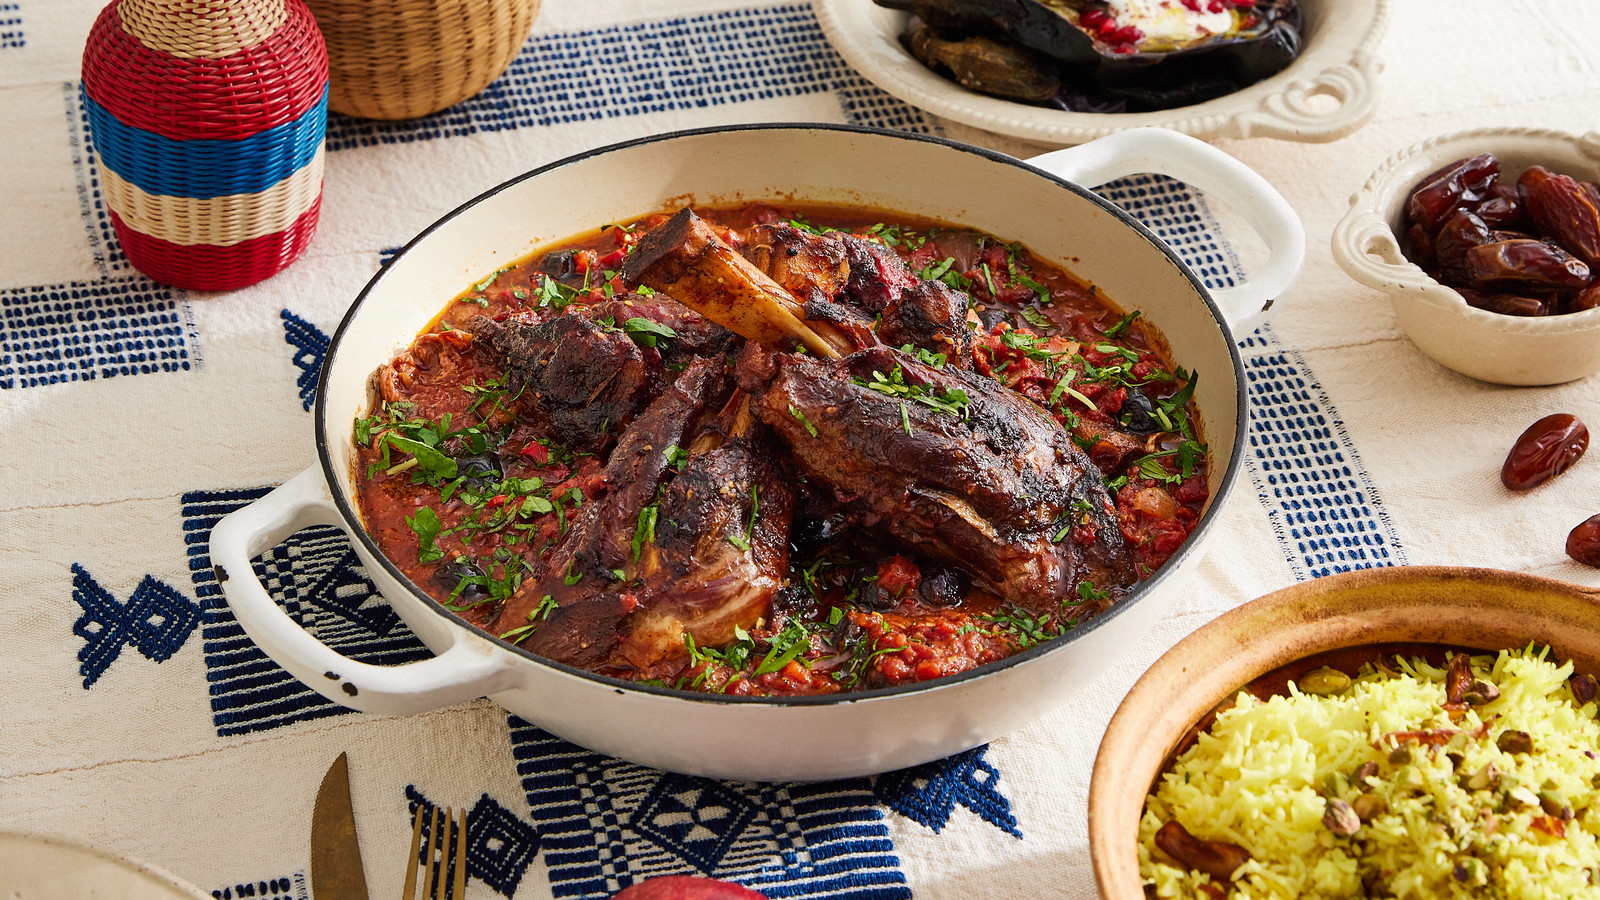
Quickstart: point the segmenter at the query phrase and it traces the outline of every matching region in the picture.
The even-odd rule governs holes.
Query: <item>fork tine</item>
[[[463,900],[465,893],[465,887],[467,876],[467,810],[463,809],[460,813],[459,823],[457,827],[455,849],[453,855],[453,862],[455,870],[455,876],[453,884],[453,900]]]
[[[408,859],[402,900],[447,900],[464,900],[467,877],[467,810],[461,810],[458,818],[453,808],[434,806],[431,810],[420,804],[414,814],[411,851]],[[424,868],[419,892],[418,869]],[[429,818],[426,837],[424,837],[424,817]]]
[[[413,900],[415,893],[425,807],[419,803],[413,815],[413,831],[410,852],[407,861],[402,900]]]
[[[442,900],[445,881],[444,870],[446,839],[442,829],[443,811],[438,807],[434,807],[428,842],[427,896],[432,900]]]

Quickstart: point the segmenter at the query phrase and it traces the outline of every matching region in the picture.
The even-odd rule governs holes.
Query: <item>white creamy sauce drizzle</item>
[[[1226,32],[1233,26],[1233,15],[1229,10],[1213,13],[1192,11],[1179,0],[1109,0],[1107,11],[1119,25],[1132,25],[1144,33],[1146,43],[1183,44]]]

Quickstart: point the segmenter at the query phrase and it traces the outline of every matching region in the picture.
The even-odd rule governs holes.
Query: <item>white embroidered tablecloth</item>
[[[210,524],[314,462],[310,406],[328,335],[375,268],[433,219],[489,187],[548,161],[627,138],[692,127],[763,121],[841,122],[937,134],[1028,157],[1041,149],[939,120],[881,92],[835,55],[803,0],[549,0],[513,66],[480,96],[427,119],[386,125],[331,116],[321,225],[307,254],[276,278],[231,294],[195,296],[154,284],[126,264],[110,227],[78,92],[79,55],[100,0],[0,0],[0,100],[5,152],[0,178],[0,827],[60,833],[157,864],[223,899],[308,897],[310,807],[321,773],[341,750],[350,753],[355,803],[373,896],[398,894],[414,802],[471,807],[470,896],[598,898],[651,874],[694,873],[741,881],[773,897],[930,898],[1093,897],[1084,802],[1098,737],[1125,690],[1167,646],[1225,609],[1292,582],[1361,566],[1483,564],[1600,586],[1600,573],[1567,560],[1561,546],[1569,528],[1600,509],[1600,466],[1580,465],[1554,485],[1514,497],[1496,477],[1509,442],[1534,418],[1562,410],[1595,420],[1594,378],[1549,388],[1507,388],[1471,381],[1430,362],[1397,331],[1386,298],[1352,283],[1332,262],[1326,243],[1350,196],[1389,154],[1434,134],[1498,122],[1582,131],[1600,126],[1599,20],[1586,0],[1397,0],[1383,45],[1382,101],[1375,120],[1351,137],[1321,145],[1262,139],[1218,142],[1275,183],[1305,220],[1309,241],[1305,275],[1243,347],[1252,406],[1245,474],[1203,561],[1175,584],[1172,611],[1087,689],[1041,721],[991,744],[915,770],[828,784],[732,785],[645,770],[566,745],[484,700],[411,718],[356,714],[321,699],[265,658],[239,630],[209,573]],[[301,534],[263,558],[260,572],[288,609],[343,652],[381,663],[426,653],[371,589],[342,536],[322,528]],[[1108,188],[1217,284],[1245,275],[1217,215],[1180,184],[1145,177]]]

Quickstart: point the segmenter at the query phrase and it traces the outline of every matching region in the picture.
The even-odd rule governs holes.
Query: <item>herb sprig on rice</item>
[[[1394,672],[1367,665],[1352,681],[1328,670],[1311,673],[1285,695],[1263,701],[1243,692],[1160,778],[1141,822],[1141,873],[1158,897],[1255,898],[1482,898],[1559,900],[1600,896],[1600,735],[1593,676],[1573,676],[1572,667],[1551,662],[1547,648],[1532,647],[1491,656],[1455,656],[1445,669],[1417,659],[1393,660]]]

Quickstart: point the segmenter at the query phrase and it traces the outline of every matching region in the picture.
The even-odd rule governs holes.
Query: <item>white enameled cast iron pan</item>
[[[575,744],[652,767],[728,780],[819,780],[865,775],[927,762],[977,746],[1034,720],[1111,665],[1164,608],[1163,586],[1179,568],[1192,563],[1237,475],[1246,419],[1244,383],[1235,335],[1247,334],[1298,275],[1304,247],[1303,227],[1281,196],[1259,175],[1215,148],[1174,132],[1146,129],[1125,132],[1026,161],[938,138],[837,126],[765,125],[682,132],[606,147],[542,167],[471,200],[423,232],[370,281],[340,324],[328,352],[315,405],[318,463],[214,527],[210,547],[227,600],[244,629],[271,658],[330,700],[382,715],[415,713],[483,697]],[[1123,309],[1137,309],[1166,336],[1175,362],[1201,375],[1196,395],[1209,448],[1211,501],[1189,543],[1122,603],[1066,636],[975,671],[934,682],[834,696],[779,699],[729,698],[620,682],[545,660],[465,625],[398,572],[364,532],[353,499],[352,421],[368,410],[371,373],[405,347],[464,286],[555,241],[685,202],[734,203],[766,199],[854,205],[960,223],[1024,245],[1096,285]],[[249,560],[301,529],[327,523],[347,532],[372,581],[436,657],[402,666],[374,666],[342,656],[302,628],[274,602],[254,576]],[[1270,259],[1242,285],[1210,292],[1168,247],[1127,214],[1085,188],[1137,173],[1165,173],[1226,201],[1265,241]]]

